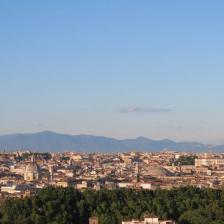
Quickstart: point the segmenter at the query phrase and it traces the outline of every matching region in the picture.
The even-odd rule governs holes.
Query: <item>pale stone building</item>
[[[40,169],[35,160],[35,156],[33,154],[31,157],[31,161],[26,167],[24,175],[24,180],[27,181],[32,181],[39,180],[40,178]]]

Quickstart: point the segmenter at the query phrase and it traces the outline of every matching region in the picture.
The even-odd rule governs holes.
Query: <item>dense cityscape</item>
[[[136,191],[147,190],[154,191],[178,189],[176,188],[192,187],[200,189],[222,189],[224,185],[224,154],[220,153],[183,153],[173,151],[151,152],[145,153],[138,152],[116,153],[77,153],[73,152],[55,153],[38,153],[27,151],[17,151],[13,153],[0,153],[0,166],[1,202],[7,201],[14,198],[23,198],[35,196],[42,189],[51,187],[56,188],[70,188],[82,192],[89,191],[99,191],[107,190],[111,191],[124,190],[132,190]],[[121,220],[122,224],[139,223],[147,223],[174,224],[175,220],[159,220],[155,215],[151,214],[144,216],[144,221],[128,220]],[[89,217],[89,224],[99,223],[99,216]]]

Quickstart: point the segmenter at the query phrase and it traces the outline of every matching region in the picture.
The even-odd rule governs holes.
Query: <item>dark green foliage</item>
[[[50,160],[52,157],[50,153],[38,153],[36,154],[42,157],[42,159],[46,160]]]
[[[21,161],[28,160],[29,159],[31,154],[26,152],[24,153],[20,156],[16,158],[17,161]]]
[[[33,154],[37,157],[45,160],[50,160],[52,158],[51,154],[46,152],[47,153],[35,153],[37,152],[33,153],[29,153],[26,152],[21,155],[22,156],[17,157],[17,161],[22,161],[30,159],[31,155]]]
[[[69,157],[67,157],[63,156],[62,155],[61,160],[66,161],[67,161],[71,158]]]
[[[15,199],[7,201],[0,206],[0,223],[5,224],[87,224],[89,216],[98,216],[101,224],[117,224],[124,220],[135,218],[138,219],[142,218],[144,214],[153,213],[164,219],[171,219],[176,220],[178,224],[224,224],[224,190],[203,189],[203,190],[197,188],[189,187],[170,190],[162,190],[152,191],[142,190],[138,191],[129,189],[123,190],[108,190],[94,191],[88,190],[82,193],[72,188],[57,188],[49,187],[40,191],[33,197],[23,199]]]
[[[191,156],[181,156],[177,159],[173,159],[171,162],[171,164],[174,164],[176,166],[180,165],[178,164],[183,165],[195,165],[195,159],[198,157],[194,155],[189,155]]]

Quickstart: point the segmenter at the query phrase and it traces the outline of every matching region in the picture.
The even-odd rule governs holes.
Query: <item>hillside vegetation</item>
[[[87,224],[90,216],[97,215],[100,219],[100,224],[119,224],[123,220],[134,218],[142,218],[143,214],[153,213],[164,219],[174,219],[180,224],[224,224],[224,190],[200,189],[191,187],[169,190],[162,190],[152,191],[142,190],[138,191],[134,190],[108,190],[79,192],[72,188],[57,188],[49,187],[40,191],[34,196],[23,199],[14,199],[4,202],[0,207],[0,223],[5,224]]]

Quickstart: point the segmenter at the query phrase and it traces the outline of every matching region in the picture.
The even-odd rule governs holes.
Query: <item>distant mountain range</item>
[[[75,135],[61,134],[48,131],[36,133],[30,134],[14,134],[4,135],[0,136],[0,150],[12,151],[17,150],[27,150],[43,152],[54,152],[65,151],[92,152],[114,152],[137,151],[160,151],[166,149],[168,150],[197,152],[202,151],[208,151],[209,147],[208,145],[195,142],[176,142],[168,139],[160,140],[155,140],[143,137],[139,137],[135,139],[126,139],[120,140],[112,138],[100,136],[84,135]],[[212,147],[213,151],[224,151],[224,145],[221,145]]]

